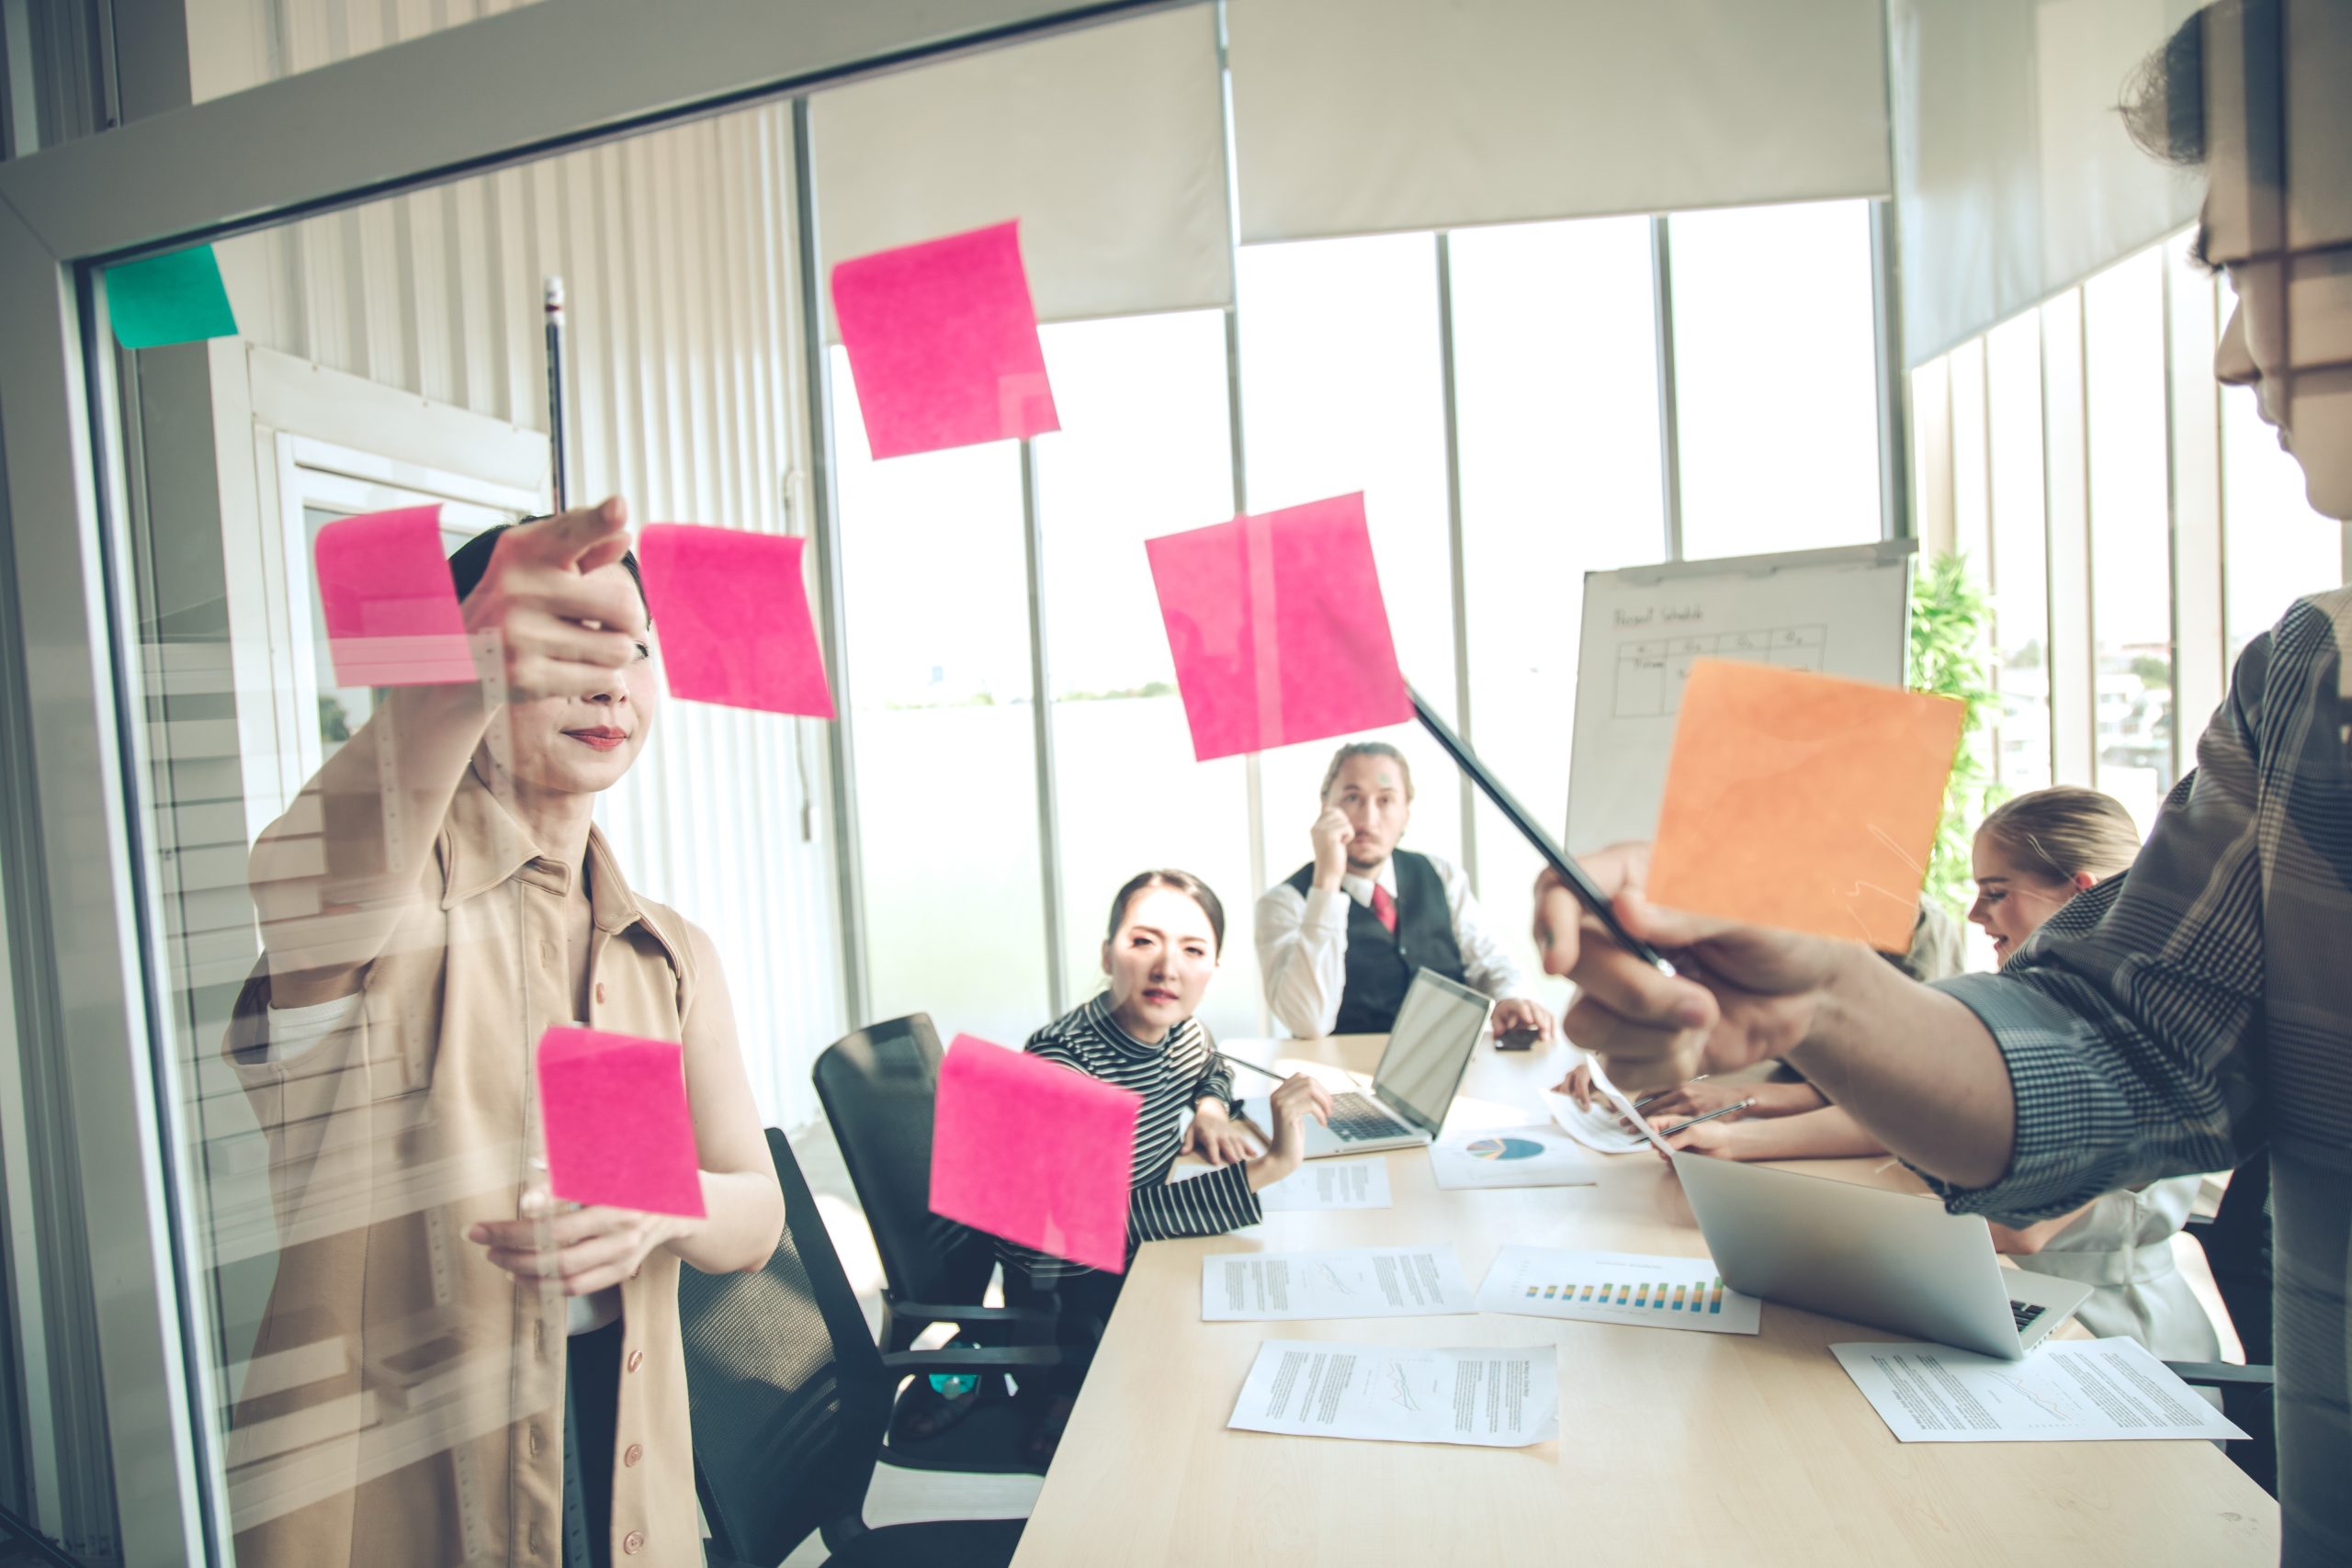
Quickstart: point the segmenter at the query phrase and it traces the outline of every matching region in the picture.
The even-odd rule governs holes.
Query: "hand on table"
[[[692,1229],[698,1222],[687,1218],[601,1206],[585,1207],[561,1213],[536,1214],[526,1212],[543,1203],[535,1193],[525,1195],[526,1214],[514,1220],[479,1223],[467,1231],[467,1239],[485,1248],[490,1261],[524,1284],[554,1279],[567,1296],[588,1295],[634,1278],[651,1250]]]
[[[1555,1033],[1555,1021],[1549,1010],[1539,1002],[1527,998],[1506,998],[1497,1002],[1492,1011],[1491,1025],[1493,1033],[1498,1042],[1509,1032],[1515,1029],[1533,1029],[1536,1032],[1536,1044],[1550,1044]]]
[[[1746,1159],[1747,1135],[1738,1126],[1736,1118],[1723,1118],[1688,1127],[1664,1140],[1672,1149],[1731,1159]],[[1652,1127],[1660,1131],[1676,1124],[1677,1118],[1654,1116],[1647,1118]],[[1668,1154],[1654,1144],[1648,1145],[1662,1161],[1668,1159]]]
[[[1562,1022],[1568,1039],[1600,1055],[1611,1078],[1629,1094],[1686,1082],[1704,1070],[1726,1070],[1786,1053],[1805,1040],[1846,958],[1849,944],[1671,910],[1650,904],[1642,893],[1650,857],[1647,844],[1620,844],[1584,859],[1585,870],[1612,901],[1613,913],[1628,932],[1664,952],[1679,973],[1669,977],[1615,944],[1549,869],[1537,880],[1534,932],[1546,972],[1573,980],[1578,994]]]
[[[1249,1162],[1248,1174],[1251,1189],[1260,1190],[1294,1173],[1304,1159],[1303,1121],[1310,1116],[1327,1126],[1333,1101],[1330,1091],[1313,1078],[1302,1074],[1291,1077],[1276,1088],[1271,1097],[1272,1143],[1268,1151]]]
[[[1694,1080],[1661,1093],[1641,1109],[1654,1125],[1663,1126],[1740,1103],[1744,1099],[1753,1103],[1756,1085],[1724,1086],[1711,1080]],[[1721,1125],[1753,1112],[1742,1111],[1721,1119],[1710,1125]]]
[[[1209,1166],[1219,1166],[1244,1161],[1260,1152],[1257,1141],[1242,1127],[1233,1122],[1226,1108],[1210,1099],[1197,1105],[1178,1154],[1195,1153]]]

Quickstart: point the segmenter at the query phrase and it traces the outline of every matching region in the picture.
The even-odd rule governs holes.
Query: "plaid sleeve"
[[[2000,974],[1960,976],[1937,984],[1976,1013],[2001,1049],[2016,1100],[2016,1141],[2008,1170],[1996,1184],[1971,1190],[1931,1180],[1951,1210],[2027,1220],[2055,1215],[2107,1191],[2169,1176],[2231,1168],[2263,1142],[2257,1077],[2263,1026],[2264,932],[2256,808],[2267,638],[2258,638],[2241,660],[2230,696],[2199,741],[2199,768],[2173,792],[2132,870],[2080,895],[2044,925]]]

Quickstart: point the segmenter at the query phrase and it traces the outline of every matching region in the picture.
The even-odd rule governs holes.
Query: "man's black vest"
[[[1443,882],[1428,858],[1398,850],[1391,855],[1396,881],[1397,931],[1391,934],[1369,908],[1341,895],[1348,910],[1345,986],[1333,1033],[1385,1033],[1391,1029],[1413,976],[1426,967],[1454,982],[1465,982],[1465,973],[1454,935]],[[1310,862],[1286,881],[1303,898],[1312,886],[1314,868]]]

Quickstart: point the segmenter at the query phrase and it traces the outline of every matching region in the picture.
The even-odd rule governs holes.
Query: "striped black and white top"
[[[1182,1115],[1200,1099],[1211,1097],[1231,1103],[1231,1073],[1199,1019],[1188,1019],[1158,1043],[1138,1042],[1115,1021],[1107,995],[1098,995],[1027,1039],[1026,1052],[1141,1095],[1143,1100],[1136,1126],[1128,1227],[1129,1256],[1145,1240],[1216,1235],[1261,1221],[1262,1210],[1240,1163],[1219,1168],[1204,1177],[1170,1184],[1166,1180],[1180,1147]],[[1085,1267],[999,1239],[998,1253],[1007,1267],[1021,1267],[1040,1285],[1091,1271]]]

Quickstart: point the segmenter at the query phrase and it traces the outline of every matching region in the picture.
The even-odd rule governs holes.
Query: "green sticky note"
[[[123,347],[135,350],[235,335],[238,330],[212,248],[206,244],[118,265],[106,271],[107,301],[115,335]]]

